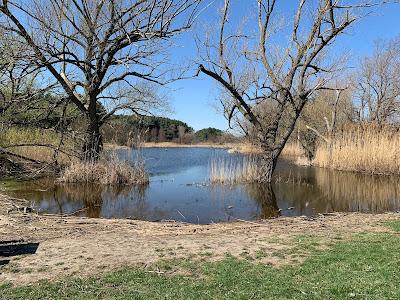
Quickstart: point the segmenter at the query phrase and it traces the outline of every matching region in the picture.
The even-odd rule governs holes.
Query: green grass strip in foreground
[[[354,236],[351,241],[335,243],[331,249],[317,252],[308,258],[301,264],[276,268],[230,257],[220,262],[194,264],[193,262],[182,263],[180,267],[187,268],[188,275],[160,275],[137,268],[126,268],[119,271],[102,275],[98,277],[83,279],[68,278],[56,283],[43,282],[32,286],[18,288],[7,285],[0,286],[0,299],[186,299],[335,299],[400,299],[400,236],[392,233],[367,233]],[[392,228],[400,228],[400,222],[388,224]]]

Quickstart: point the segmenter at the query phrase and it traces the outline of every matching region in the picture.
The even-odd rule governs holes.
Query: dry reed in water
[[[212,183],[234,184],[239,183],[247,183],[254,182],[258,179],[259,170],[257,160],[254,156],[246,156],[242,158],[217,158],[212,158],[210,165],[210,179]]]
[[[113,155],[109,158],[102,158],[101,160],[94,162],[75,162],[73,163],[65,169],[59,181],[66,183],[97,183],[105,185],[139,184],[147,184],[149,181],[149,176],[145,169],[144,160],[138,157],[132,165],[124,161],[119,160],[115,155]]]
[[[330,150],[326,144],[321,144],[317,149],[313,164],[320,167],[331,168],[340,170],[360,172],[371,174],[379,174],[383,175],[400,174],[400,133],[396,131],[388,129],[378,130],[373,127],[363,128],[359,126],[349,130],[344,131],[334,139]]]

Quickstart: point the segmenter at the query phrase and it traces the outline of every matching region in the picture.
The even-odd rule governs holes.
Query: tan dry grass
[[[299,158],[304,157],[304,152],[301,146],[298,142],[292,142],[286,144],[282,152],[282,156],[290,158]]]
[[[12,127],[3,129],[0,133],[0,146],[5,148],[11,152],[31,159],[43,162],[53,162],[55,157],[55,151],[52,147],[38,146],[36,145],[50,145],[57,149],[59,142],[59,135],[51,129],[26,128]],[[57,155],[57,162],[66,165],[70,163],[74,158],[68,155],[58,152]],[[67,140],[63,142],[68,144],[69,148],[73,148],[72,141]],[[17,146],[19,145],[31,145],[29,146]]]
[[[104,158],[95,162],[74,162],[64,170],[63,174],[59,179],[60,182],[67,183],[97,183],[105,185],[139,184],[147,184],[149,181],[149,176],[145,169],[144,161],[138,157],[133,165],[120,160],[114,155],[108,158]]]
[[[383,129],[379,131],[372,127],[363,128],[359,126],[351,129],[343,131],[339,136],[338,134],[332,144],[331,152],[326,144],[321,144],[317,149],[315,158],[313,164],[320,167],[359,172],[371,174],[379,174],[383,175],[400,174],[400,133],[396,131]]]
[[[230,146],[228,152],[231,153],[252,154],[260,154],[262,151],[260,147],[256,145],[249,143],[241,143],[239,144],[229,144]]]
[[[23,146],[25,147],[20,147],[9,149],[12,153],[38,161],[43,162],[50,163],[55,161],[55,150],[47,147],[31,146]],[[78,161],[76,157],[69,156],[63,153],[57,153],[56,158],[57,162],[62,165],[68,165],[74,161]]]
[[[259,172],[259,170],[256,157],[252,156],[247,156],[240,159],[238,158],[212,158],[210,165],[210,179],[212,183],[232,184],[241,183],[249,183],[257,181]]]

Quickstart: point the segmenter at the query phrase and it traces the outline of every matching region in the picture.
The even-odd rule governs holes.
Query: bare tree
[[[85,0],[32,0],[28,6],[25,1],[10,1],[4,0],[0,2],[1,24],[4,30],[14,32],[23,38],[32,51],[37,65],[46,69],[48,74],[54,77],[67,95],[64,100],[75,105],[87,120],[86,136],[83,151],[83,158],[96,159],[103,148],[100,128],[109,117],[118,111],[129,111],[138,112],[138,106],[145,107],[144,102],[157,100],[146,84],[138,84],[138,82],[161,84],[167,83],[173,78],[179,78],[180,74],[171,75],[168,71],[171,67],[164,68],[168,62],[166,49],[171,45],[169,39],[190,27],[196,17],[201,0],[101,0],[97,1]],[[101,111],[101,107],[107,107],[107,113]]]
[[[33,65],[30,57],[32,53],[27,45],[13,34],[1,32],[0,35],[0,122],[3,126],[8,125],[37,126],[37,127],[55,117],[56,113],[61,109],[63,102],[55,92],[56,85],[53,80],[49,80],[42,70],[34,64]]]
[[[284,2],[277,0],[254,0],[258,10],[254,13],[258,22],[256,37],[252,37],[251,20],[239,30],[233,28],[230,20],[231,0],[225,0],[217,40],[206,39],[204,61],[199,67],[199,71],[216,80],[230,95],[230,101],[224,105],[227,116],[230,121],[238,114],[253,126],[263,152],[261,159],[261,170],[258,182],[271,182],[278,157],[294,129],[297,121],[305,105],[316,91],[328,88],[329,82],[339,69],[339,62],[326,59],[328,47],[349,27],[359,18],[356,11],[369,6],[361,4],[345,4],[338,0],[318,0],[312,1],[300,0],[293,18],[286,24],[282,24],[278,4]],[[287,35],[291,39],[286,43]]]
[[[337,84],[328,90],[323,90],[317,93],[314,99],[307,104],[300,118],[298,125],[300,128],[298,133],[301,144],[306,153],[307,158],[311,161],[314,157],[316,148],[317,137],[327,144],[331,156],[332,146],[337,126],[349,122],[353,121],[354,111],[352,100],[351,90],[344,84]]]
[[[360,69],[355,75],[355,96],[358,109],[359,120],[366,122],[375,122],[380,125],[389,122],[397,121],[400,116],[400,78],[399,74],[400,70],[400,39],[387,42],[380,41],[376,45],[375,50],[371,57],[365,58],[361,63]]]

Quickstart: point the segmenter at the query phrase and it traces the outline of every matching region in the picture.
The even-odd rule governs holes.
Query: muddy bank
[[[16,210],[12,210],[14,201],[4,196],[0,196],[0,242],[18,240],[40,244],[35,255],[28,255],[11,258],[9,263],[0,268],[0,282],[10,282],[14,284],[28,284],[43,279],[54,280],[67,275],[84,276],[91,275],[129,265],[151,265],[161,260],[181,258],[216,260],[222,259],[227,253],[239,257],[244,253],[253,254],[261,249],[270,253],[293,247],[293,240],[296,236],[313,235],[319,236],[321,240],[333,238],[339,234],[345,237],[357,232],[370,231],[388,231],[386,227],[382,226],[383,221],[400,218],[399,214],[392,213],[377,215],[351,214],[331,214],[314,218],[299,217],[295,218],[281,218],[256,222],[241,222],[206,225],[192,225],[180,223],[155,223],[132,220],[111,220],[68,217],[40,216],[33,214],[24,214]],[[291,263],[290,254],[284,258],[266,255],[259,262],[276,265]],[[22,201],[18,206],[24,205]]]

